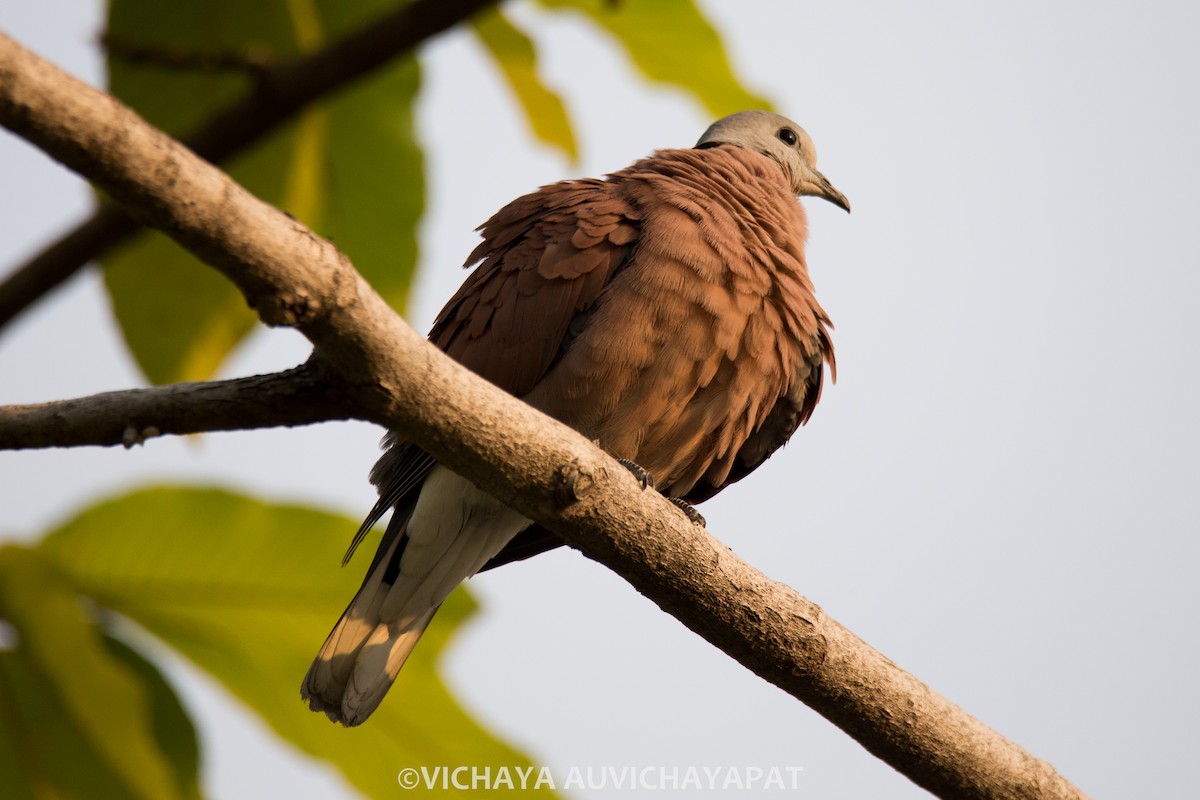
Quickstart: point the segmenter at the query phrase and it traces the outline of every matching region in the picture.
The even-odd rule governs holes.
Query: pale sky
[[[756,474],[703,507],[711,532],[769,575],[788,583],[917,677],[1040,757],[1095,797],[1180,796],[1194,785],[1197,648],[1200,408],[1197,227],[1200,177],[1199,6],[1188,2],[830,3],[707,0],[702,5],[723,31],[740,75],[814,136],[822,170],[853,202],[853,215],[811,200],[809,262],[819,298],[834,320],[839,374],[807,428]],[[564,550],[471,581],[485,609],[455,643],[445,664],[456,696],[484,724],[556,772],[586,766],[803,766],[800,797],[927,797],[822,718],[711,648],[599,565]],[[521,4],[511,7],[541,43],[547,79],[564,92],[583,144],[581,165],[535,148],[488,64],[459,33],[428,46],[421,123],[434,186],[412,323],[422,331],[464,276],[457,268],[476,241],[471,229],[510,199],[550,180],[614,171],[656,148],[691,145],[711,119],[678,91],[645,88],[616,49],[573,20]],[[362,516],[374,499],[366,479],[380,431],[366,425],[341,424],[301,430],[206,436],[198,445],[160,439],[141,449],[0,453],[0,532],[28,538],[97,499],[144,480],[209,481]],[[83,275],[0,337],[0,402],[47,400],[139,384],[115,334],[95,274]],[[215,798],[355,796],[333,771],[299,761],[205,677],[176,661],[170,675],[202,727],[206,787]],[[0,133],[0,272],[82,216],[89,198],[84,184],[13,137]],[[77,75],[97,83],[100,3],[43,0],[0,5],[0,28]],[[260,332],[228,366],[228,375],[284,369],[304,359],[308,347],[294,332]],[[573,798],[629,796],[597,790]]]

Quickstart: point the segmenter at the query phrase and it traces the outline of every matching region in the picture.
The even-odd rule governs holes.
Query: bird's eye
[[[790,147],[795,146],[798,141],[798,134],[791,128],[783,127],[777,133],[777,137],[783,142]]]

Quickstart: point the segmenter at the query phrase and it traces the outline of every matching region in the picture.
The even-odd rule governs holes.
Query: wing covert
[[[443,309],[431,329],[430,340],[460,363],[518,397],[528,392],[557,360],[570,332],[572,320],[592,306],[610,280],[627,261],[640,233],[640,213],[611,183],[590,180],[565,182],[544,187],[509,204],[480,228],[484,239],[467,260],[467,266],[478,263],[474,273]]]

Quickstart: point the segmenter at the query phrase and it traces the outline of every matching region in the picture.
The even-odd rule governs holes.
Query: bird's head
[[[722,118],[708,128],[697,143],[696,148],[705,148],[723,145],[739,146],[759,152],[780,164],[790,181],[793,192],[799,196],[813,196],[822,198],[850,212],[849,201],[816,168],[816,149],[810,137],[800,126],[783,116],[768,111],[752,110],[741,112]]]

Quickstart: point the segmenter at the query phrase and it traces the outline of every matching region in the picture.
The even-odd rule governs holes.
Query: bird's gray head
[[[790,180],[792,189],[796,195],[821,197],[850,212],[849,202],[816,168],[816,150],[811,138],[800,126],[783,116],[768,111],[753,110],[736,113],[720,119],[707,129],[695,146],[701,148],[729,145],[744,147],[758,152],[778,162]]]

